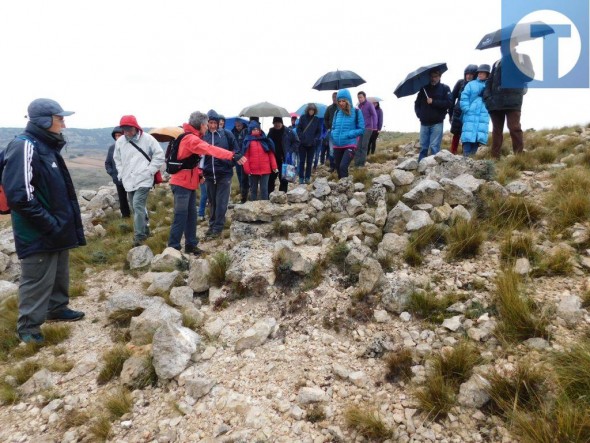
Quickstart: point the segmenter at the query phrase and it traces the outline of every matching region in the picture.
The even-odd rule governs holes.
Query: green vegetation
[[[376,441],[380,442],[390,438],[393,434],[393,432],[382,420],[376,412],[370,410],[370,408],[364,407],[351,406],[346,410],[344,415],[347,426],[357,431],[364,437],[372,441]]]

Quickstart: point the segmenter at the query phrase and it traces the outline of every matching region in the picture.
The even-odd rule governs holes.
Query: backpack
[[[186,169],[193,169],[199,164],[200,156],[196,154],[192,154],[188,157],[182,160],[178,160],[178,154],[181,141],[187,133],[184,133],[168,144],[165,155],[166,172],[169,174],[175,174],[181,170]]]

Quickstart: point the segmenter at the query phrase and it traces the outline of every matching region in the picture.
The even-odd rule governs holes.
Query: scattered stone
[[[176,377],[185,369],[189,362],[192,354],[196,351],[200,341],[199,335],[193,331],[187,328],[169,323],[164,323],[154,334],[152,347],[153,357],[153,364],[159,379],[170,379]]]
[[[275,318],[265,318],[267,319],[260,320],[252,327],[243,333],[236,343],[235,347],[235,351],[238,352],[260,346],[264,343],[277,325]]]
[[[299,403],[304,405],[314,403],[320,403],[330,401],[327,395],[320,387],[304,387],[299,390],[297,399]]]
[[[488,381],[478,374],[474,374],[467,382],[461,384],[458,397],[457,398],[459,404],[463,406],[478,409],[484,406],[490,399],[490,397],[487,391],[490,385]]]
[[[150,265],[154,255],[149,246],[145,245],[140,245],[142,246],[135,247],[130,250],[127,255],[127,261],[129,264],[130,269],[138,269],[146,267]]]

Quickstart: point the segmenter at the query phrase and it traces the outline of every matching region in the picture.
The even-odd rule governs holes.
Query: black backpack
[[[166,172],[169,174],[174,174],[184,169],[193,169],[199,164],[200,156],[196,154],[192,154],[188,157],[182,160],[178,160],[178,154],[181,141],[187,133],[184,133],[168,144],[165,155]]]

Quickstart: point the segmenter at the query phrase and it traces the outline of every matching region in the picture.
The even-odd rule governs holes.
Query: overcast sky
[[[38,97],[54,98],[65,108],[77,112],[66,120],[68,127],[89,128],[115,126],[123,114],[134,114],[141,125],[150,127],[182,124],[192,111],[213,109],[227,116],[236,115],[243,107],[262,101],[269,101],[294,111],[308,101],[331,103],[331,91],[316,91],[310,88],[322,74],[335,69],[353,70],[368,82],[352,91],[353,95],[360,90],[383,99],[385,131],[417,131],[420,125],[413,111],[413,97],[397,99],[392,92],[406,74],[422,65],[445,61],[449,68],[441,80],[452,88],[467,64],[493,63],[499,56],[499,49],[474,50],[482,35],[501,27],[500,0],[481,1],[443,0],[386,1],[378,0],[251,1],[105,0],[92,2],[76,0],[3,0],[0,4],[0,42],[3,63],[0,86],[0,127],[23,127],[28,103]],[[546,128],[590,122],[590,89],[531,89],[525,97],[522,118],[523,128]],[[524,53],[528,44],[519,46]]]

